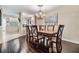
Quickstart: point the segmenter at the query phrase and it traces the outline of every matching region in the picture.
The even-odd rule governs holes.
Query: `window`
[[[51,16],[45,17],[44,21],[45,19],[45,25],[54,25],[58,24],[58,15],[54,16]]]
[[[27,25],[31,25],[31,18],[29,17],[25,18],[22,18],[22,22],[21,20],[22,25],[26,26]]]

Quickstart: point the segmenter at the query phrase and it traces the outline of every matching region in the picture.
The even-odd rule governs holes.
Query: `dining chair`
[[[42,31],[46,30],[46,25],[39,25],[39,30],[43,30]]]
[[[47,25],[47,31],[54,31],[54,29],[55,25]]]
[[[33,42],[32,41],[33,36],[32,31],[32,25],[30,25],[29,28],[29,43]]]
[[[53,53],[54,51],[58,53],[62,52],[62,37],[64,26],[65,25],[59,25],[58,30],[56,34],[57,35],[53,35],[51,43],[51,46]]]
[[[39,35],[37,25],[32,25],[31,27],[31,31],[29,31],[33,34],[29,37],[32,37],[31,41],[30,41],[34,47],[38,47],[39,45],[39,40],[43,38],[42,35]]]
[[[29,37],[30,31],[29,26],[26,26],[26,42],[29,43]]]
[[[32,45],[34,48],[37,44],[38,46],[38,41],[37,43],[38,39],[38,29],[36,25],[32,25],[31,27],[30,25],[30,30],[29,41]]]

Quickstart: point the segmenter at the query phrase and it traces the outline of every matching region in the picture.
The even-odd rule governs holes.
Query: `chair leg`
[[[49,53],[52,53],[53,51],[53,46],[52,48],[53,44],[51,41],[52,40],[49,40]]]
[[[61,53],[62,49],[62,45],[61,42],[57,42],[59,43],[56,43],[56,47],[57,53]]]
[[[52,54],[54,52],[53,49],[53,43],[51,43],[51,47],[52,51],[51,50]]]

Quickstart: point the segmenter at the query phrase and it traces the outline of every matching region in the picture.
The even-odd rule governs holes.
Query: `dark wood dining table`
[[[51,43],[50,42],[52,41],[52,37],[57,34],[57,31],[51,31],[45,30],[41,31],[43,30],[38,30],[38,35],[42,35],[43,36],[48,37],[49,43],[49,53],[53,52],[53,48]]]

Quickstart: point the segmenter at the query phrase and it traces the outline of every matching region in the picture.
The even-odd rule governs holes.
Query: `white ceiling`
[[[39,11],[39,7],[36,5],[0,5],[0,9],[1,8],[5,10],[5,14],[13,14],[14,15],[20,13],[18,12],[23,12],[27,14],[34,14]],[[44,12],[48,12],[53,10],[57,8],[58,7],[60,6],[56,5],[44,5],[42,8],[43,13]]]

